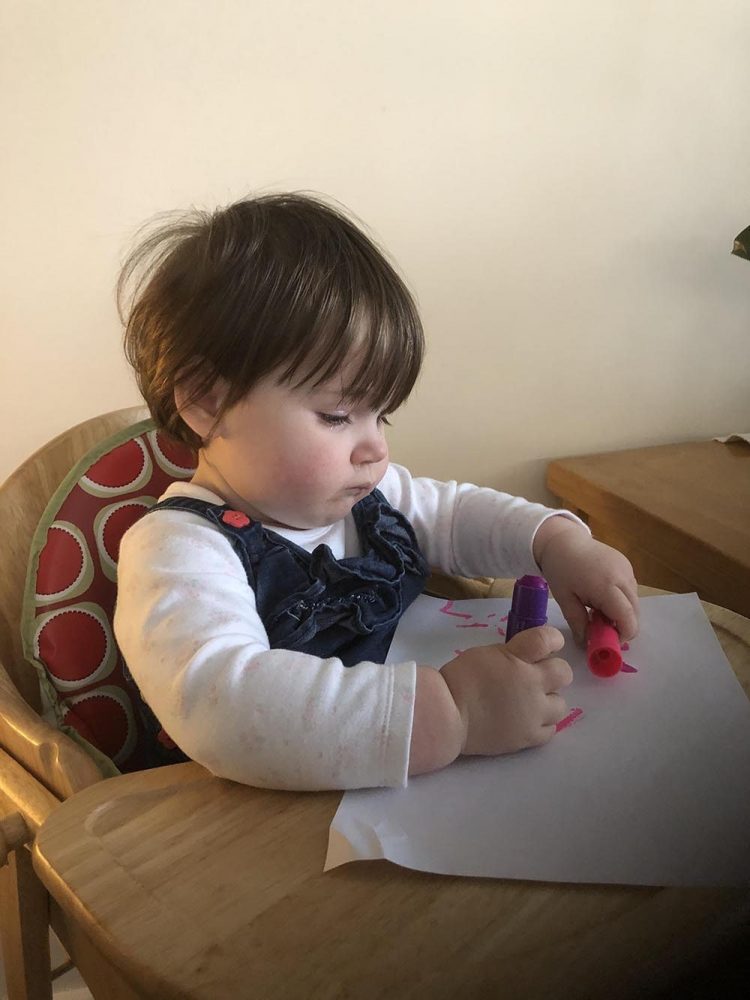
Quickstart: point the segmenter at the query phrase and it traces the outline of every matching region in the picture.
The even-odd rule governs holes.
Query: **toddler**
[[[560,691],[573,679],[569,665],[558,656],[564,637],[552,626],[527,630],[506,643],[469,649],[438,670],[412,662],[384,662],[399,618],[423,588],[430,567],[465,576],[543,574],[574,632],[580,639],[592,605],[615,621],[624,640],[637,632],[637,590],[629,562],[616,551],[596,541],[575,516],[475,485],[416,478],[389,460],[384,426],[415,384],[423,356],[423,332],[413,297],[379,248],[344,212],[314,196],[276,193],[244,200],[211,214],[194,213],[163,224],[136,247],[123,266],[118,291],[126,325],[125,344],[141,390],[160,429],[197,449],[197,469],[191,481],[173,483],[153,508],[126,533],[120,549],[115,633],[141,695],[155,764],[191,758],[218,775],[253,785],[293,790],[405,785],[408,776],[443,768],[462,754],[495,755],[546,743],[567,711]]]

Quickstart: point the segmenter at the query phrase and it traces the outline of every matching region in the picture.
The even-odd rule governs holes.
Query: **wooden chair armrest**
[[[4,666],[0,662],[0,746],[58,798],[63,799],[103,778],[102,774],[93,759],[80,747],[64,733],[52,726],[35,713],[21,696],[11,680]]]
[[[0,748],[0,814],[4,822],[14,814],[19,814],[27,830],[34,836],[52,812],[60,806],[60,800],[54,795],[28,770],[5,751]]]
[[[19,812],[14,812],[0,819],[0,868],[6,864],[10,853],[29,843],[33,836],[23,815]]]

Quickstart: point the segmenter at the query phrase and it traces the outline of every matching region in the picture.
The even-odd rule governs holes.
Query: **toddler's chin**
[[[292,530],[309,530],[330,526],[348,515],[359,498],[358,496],[351,496],[325,502],[312,509],[298,510],[280,510],[268,512],[264,518],[264,523],[270,527],[280,527]]]

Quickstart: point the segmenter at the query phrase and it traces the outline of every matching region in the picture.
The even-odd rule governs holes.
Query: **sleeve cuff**
[[[578,524],[591,536],[591,530],[581,518],[571,512],[564,509],[551,511],[546,514],[540,519],[533,532],[530,540],[529,555],[531,563],[539,572],[541,570],[533,555],[533,549],[534,541],[539,530],[544,523],[552,517],[561,516]]]

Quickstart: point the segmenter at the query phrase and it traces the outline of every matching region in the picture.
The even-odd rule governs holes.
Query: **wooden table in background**
[[[713,440],[565,458],[551,462],[546,475],[549,491],[586,520],[595,537],[619,549],[631,560],[639,583],[675,592],[697,592],[700,598],[750,617],[750,445],[742,442],[723,444]]]
[[[59,906],[123,977],[118,987],[97,992],[97,997],[215,1000],[395,1000],[453,1000],[457,998],[497,1000],[589,1000],[679,996],[679,980],[729,944],[748,944],[749,889],[689,889],[562,884],[440,876],[400,868],[386,861],[356,862],[323,874],[328,829],[341,793],[297,793],[262,790],[215,778],[193,763],[108,779],[80,792],[57,808],[41,829],[34,848],[34,867]],[[730,612],[704,604],[715,631],[746,691],[750,693],[750,621]],[[487,596],[509,596],[513,581],[495,581]],[[97,980],[96,964],[80,971],[92,982]]]

